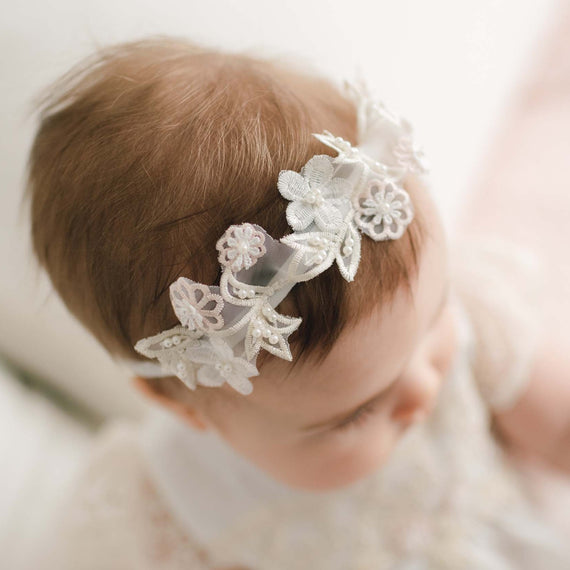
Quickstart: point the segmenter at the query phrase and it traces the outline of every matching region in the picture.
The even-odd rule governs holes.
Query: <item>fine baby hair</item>
[[[409,286],[418,262],[424,230],[421,213],[413,207],[413,191],[404,187],[409,174],[424,172],[421,154],[413,145],[408,124],[354,85],[341,89],[312,72],[245,55],[200,48],[184,40],[159,37],[103,48],[51,85],[39,101],[41,122],[29,159],[28,194],[31,200],[33,247],[38,258],[68,308],[114,356],[127,361],[159,391],[179,390],[182,380],[188,387],[218,386],[225,380],[244,395],[253,389],[249,380],[271,354],[285,359],[324,358],[342,330],[379,303],[387,303],[402,284]],[[189,317],[191,299],[210,315],[208,332],[225,330],[220,318],[223,303],[218,284],[225,288],[224,300],[241,309],[233,314],[232,344],[240,346],[241,375],[217,375],[202,364],[194,371],[189,345],[204,359],[205,330]],[[297,183],[312,170],[316,178],[326,170],[337,185],[328,217],[304,223],[292,209]],[[292,258],[289,276],[272,298],[267,291],[268,282],[252,277],[269,259],[275,267],[285,267]],[[263,316],[263,310],[281,314],[283,330],[266,335],[251,334],[255,317]],[[253,239],[253,258],[236,268],[231,246],[237,234]],[[312,243],[298,247],[307,237],[331,240],[322,260]],[[397,213],[382,230],[382,213],[370,214],[372,205]],[[218,352],[231,350],[223,335],[213,335]],[[255,291],[254,297],[240,296],[239,278]],[[160,357],[163,369],[141,356]],[[341,270],[326,270],[336,260]],[[206,359],[212,365],[212,345]],[[178,333],[172,346],[172,329]]]

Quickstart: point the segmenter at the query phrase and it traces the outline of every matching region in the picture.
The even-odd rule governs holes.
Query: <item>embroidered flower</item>
[[[354,221],[365,233],[375,240],[396,239],[400,237],[411,220],[413,216],[409,197],[406,191],[396,186],[391,182],[386,182],[375,178],[368,185],[363,195],[358,196],[354,201]]]
[[[266,249],[264,245],[265,237],[263,233],[255,228],[252,224],[244,223],[243,224],[230,226],[216,244],[216,248],[220,253],[218,260],[222,265],[230,267],[234,273],[244,269],[248,269],[254,265],[258,259],[266,253]]]
[[[278,180],[278,188],[283,197],[291,201],[286,210],[287,221],[294,231],[301,231],[305,229],[314,221],[321,231],[335,231],[343,224],[343,216],[340,208],[342,204],[346,204],[351,191],[351,185],[347,180],[333,176],[334,171],[333,158],[326,155],[318,155],[311,158],[303,168],[300,174],[294,171],[281,171]]]
[[[203,365],[197,370],[197,382],[203,386],[218,387],[226,382],[241,394],[246,395],[252,392],[253,386],[249,378],[259,374],[256,366],[244,359],[235,356],[231,347],[223,340],[217,337],[210,337],[206,342],[197,347],[193,347],[185,351],[185,356],[194,363]]]
[[[201,333],[192,330],[180,325],[171,328],[156,335],[139,340],[135,345],[135,350],[149,358],[156,358],[160,363],[163,370],[177,376],[191,389],[196,389],[196,378],[194,367],[184,356],[185,352],[194,346],[199,346],[202,341],[200,338]]]
[[[170,286],[170,298],[175,313],[182,325],[192,330],[199,330],[206,331],[219,329],[223,327],[224,323],[221,314],[223,308],[224,302],[221,296],[211,292],[210,288],[203,284],[196,283],[186,278],[181,277]]]

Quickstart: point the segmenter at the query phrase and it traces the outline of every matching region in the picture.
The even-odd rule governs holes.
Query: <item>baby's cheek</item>
[[[448,305],[441,318],[436,331],[437,337],[432,357],[432,362],[435,368],[444,376],[448,373],[451,367],[453,360],[458,348],[458,337],[457,324],[454,315],[450,306]]]
[[[343,487],[362,479],[381,467],[387,461],[400,433],[391,422],[387,422],[385,418],[380,418],[371,419],[367,427],[357,428],[349,432],[344,432],[331,436],[330,440],[313,454],[313,461],[305,464],[309,468],[305,473],[307,482],[316,490],[325,490]]]

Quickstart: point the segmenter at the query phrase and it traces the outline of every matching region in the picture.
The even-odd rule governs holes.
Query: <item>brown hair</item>
[[[284,213],[288,202],[278,194],[276,183],[280,169],[299,170],[314,154],[337,154],[311,136],[326,129],[357,145],[355,107],[326,79],[272,61],[200,48],[182,39],[160,36],[100,49],[46,89],[38,100],[40,124],[29,156],[27,194],[31,201],[33,250],[69,310],[93,333],[112,355],[144,360],[133,348],[137,340],[174,326],[177,321],[169,301],[168,286],[181,275],[206,284],[216,284],[220,274],[215,243],[229,225],[249,222],[261,225],[276,239],[290,232]],[[401,240],[378,242],[363,237],[362,255],[355,282],[347,283],[335,266],[310,281],[296,285],[285,300],[289,314],[303,317],[303,323],[290,339],[295,361],[314,354],[318,359],[327,355],[341,331],[377,303],[387,303],[402,283],[408,286],[417,266],[424,227],[419,211]],[[257,365],[268,355],[262,351]]]

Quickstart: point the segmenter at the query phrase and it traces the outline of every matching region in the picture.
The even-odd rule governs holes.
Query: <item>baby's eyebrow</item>
[[[361,409],[370,405],[382,396],[393,383],[395,379],[387,384],[388,388],[385,387],[364,402],[359,404],[350,410],[339,413],[329,418],[307,426],[302,427],[300,431],[312,431],[320,428],[324,428],[347,420]],[[430,329],[440,315],[448,299],[450,292],[450,281],[448,280],[438,307],[430,322]]]

